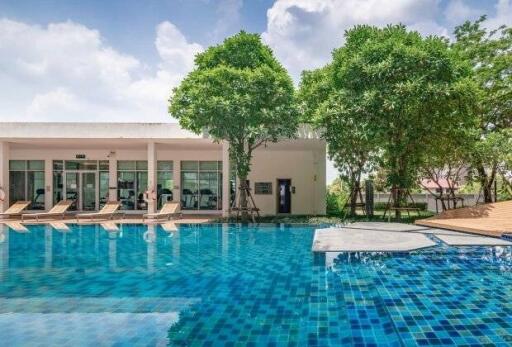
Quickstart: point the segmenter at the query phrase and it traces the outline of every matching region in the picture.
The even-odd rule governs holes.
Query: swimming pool
[[[412,253],[351,253],[315,255],[310,251],[315,227],[275,225],[252,227],[236,225],[184,225],[171,234],[159,226],[123,225],[118,232],[108,232],[100,226],[71,225],[68,232],[57,231],[50,226],[29,226],[30,233],[19,233],[4,227],[0,244],[0,339],[4,345],[202,345],[375,345],[512,345],[512,247],[449,247],[443,244]]]

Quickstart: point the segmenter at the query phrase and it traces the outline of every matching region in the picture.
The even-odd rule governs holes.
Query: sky
[[[329,62],[332,49],[343,45],[343,31],[357,24],[369,24],[382,26],[392,23],[401,23],[425,35],[435,34],[451,38],[455,26],[468,19],[473,20],[484,14],[489,15],[488,26],[494,28],[502,24],[512,25],[512,0],[233,0],[108,0],[58,0],[0,0],[0,121],[41,121],[176,122],[167,112],[167,101],[173,88],[193,67],[194,56],[209,46],[221,43],[223,39],[242,30],[261,34],[262,40],[269,45],[297,84],[302,70],[318,68]],[[328,183],[336,177],[336,171],[329,161],[327,172]]]

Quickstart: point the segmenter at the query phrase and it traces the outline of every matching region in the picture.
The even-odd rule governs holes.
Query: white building
[[[31,200],[30,210],[48,210],[57,202],[63,199],[71,199],[76,201],[72,208],[79,211],[96,211],[108,200],[121,200],[123,209],[128,213],[154,212],[165,200],[181,201],[182,213],[227,214],[235,190],[234,173],[230,172],[227,143],[215,143],[209,138],[181,129],[178,124],[110,123],[21,123],[0,123],[0,211],[4,211],[8,206],[18,200]],[[303,128],[296,139],[263,146],[255,151],[249,182],[256,204],[265,216],[279,213],[302,214],[325,214],[326,177],[325,167],[326,163],[325,142],[319,139],[314,133]],[[154,193],[155,200],[144,198],[147,191]]]

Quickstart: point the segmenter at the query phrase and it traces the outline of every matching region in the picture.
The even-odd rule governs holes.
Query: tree
[[[443,129],[443,133],[437,135],[437,141],[427,150],[428,154],[420,167],[420,180],[419,184],[432,195],[440,199],[442,209],[445,210],[449,208],[444,198],[445,194],[454,200],[456,189],[461,186],[464,179],[468,177],[468,168],[472,154],[475,149],[475,132],[476,128],[474,118],[469,114],[465,119],[467,124],[447,124],[448,128]],[[432,189],[423,181],[425,179],[433,183],[438,187],[437,191]]]
[[[501,129],[503,130],[490,132],[478,140],[475,145],[472,154],[472,159],[476,166],[476,172],[484,197],[484,202],[493,202],[492,194],[493,186],[496,183],[497,175],[501,174],[502,178],[506,178],[506,174],[511,153],[512,153],[512,129]],[[509,181],[505,180],[501,183],[507,185]]]
[[[479,133],[477,140],[482,143],[477,143],[472,160],[472,165],[481,186],[484,197],[484,202],[493,202],[492,189],[501,165],[506,154],[502,153],[503,149],[496,152],[497,141],[502,140],[507,136],[507,129],[512,128],[512,29],[505,26],[500,27],[496,30],[488,30],[483,26],[486,20],[485,15],[473,23],[468,21],[455,29],[456,42],[451,47],[471,62],[478,91],[475,95],[476,111]],[[508,146],[508,152],[512,151]]]
[[[274,57],[270,48],[262,44],[259,35],[242,32],[225,40],[222,44],[208,48],[205,52],[198,54],[195,59],[195,67],[174,91],[170,101],[169,111],[180,123],[185,128],[198,133],[205,131],[216,141],[228,140],[230,159],[235,168],[240,188],[244,188],[251,169],[251,161],[254,150],[268,142],[276,142],[283,138],[291,138],[295,136],[298,128],[298,114],[295,107],[293,83],[287,72]],[[243,209],[247,208],[246,189],[240,189],[240,204]],[[241,217],[247,220],[247,213],[244,209]]]
[[[372,134],[364,116],[360,114],[358,109],[350,106],[354,105],[350,101],[351,95],[335,84],[335,76],[337,72],[331,64],[316,70],[303,72],[298,95],[301,107],[302,114],[305,119],[312,121],[328,144],[328,156],[334,163],[340,174],[340,178],[348,183],[350,191],[348,198],[350,199],[350,214],[354,216],[356,212],[357,194],[360,190],[362,175],[371,171],[376,160],[376,144],[373,140]]]
[[[452,124],[462,124],[473,93],[472,85],[467,79],[471,72],[470,66],[450,48],[447,40],[437,37],[422,37],[418,32],[408,31],[402,24],[383,28],[368,26],[357,26],[345,33],[346,41],[344,46],[334,51],[331,67],[334,71],[334,84],[346,97],[340,100],[345,108],[356,111],[364,120],[365,131],[379,146],[382,166],[388,173],[388,183],[394,193],[394,205],[398,208],[404,199],[403,192],[413,186],[416,182],[420,167],[429,154],[427,149],[433,147],[438,139],[437,134],[443,134],[443,129]]]

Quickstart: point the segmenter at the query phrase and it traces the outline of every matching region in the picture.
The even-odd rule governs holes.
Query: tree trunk
[[[495,177],[495,173],[490,175],[489,176],[482,165],[479,165],[477,168],[479,179],[484,198],[484,203],[492,203],[493,199],[492,188]]]
[[[247,194],[247,177],[245,176],[243,177],[239,177],[239,195],[240,193],[239,202],[239,207],[241,210],[241,217],[243,222],[247,222],[249,219],[249,214],[247,209],[248,205]]]
[[[402,196],[402,189],[399,187],[393,186],[392,190],[393,198],[393,207],[398,208],[400,208]],[[397,209],[395,211],[395,217],[398,221],[401,217],[401,211]]]
[[[356,209],[357,199],[359,188],[359,179],[358,181],[354,175],[352,178],[352,183],[350,207],[350,215],[355,217],[356,213]]]

